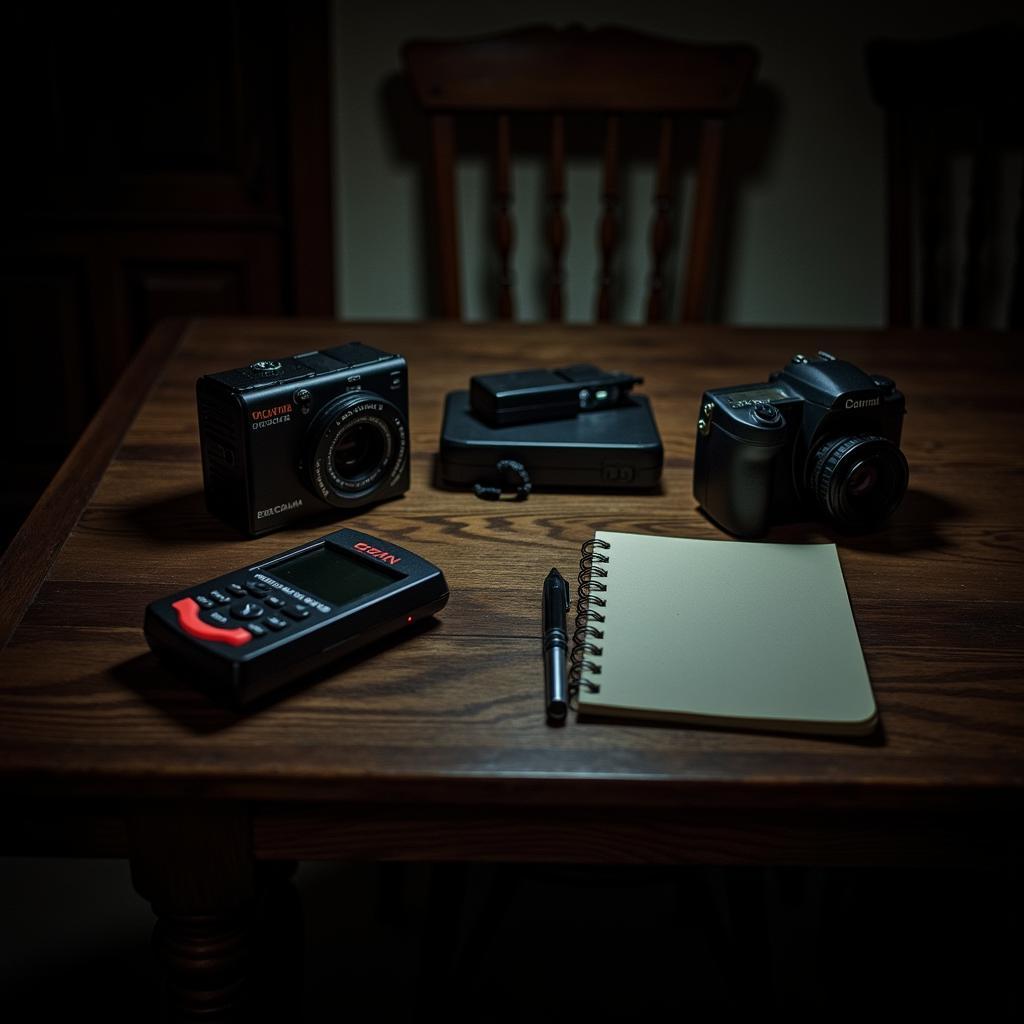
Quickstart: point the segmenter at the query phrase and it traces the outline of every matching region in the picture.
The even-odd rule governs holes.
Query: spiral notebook
[[[569,672],[581,715],[666,719],[694,725],[853,735],[870,733],[877,723],[877,712],[835,544],[796,545],[689,539],[600,532],[582,547],[576,625]]]

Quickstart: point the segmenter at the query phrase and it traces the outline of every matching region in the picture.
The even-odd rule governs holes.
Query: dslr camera
[[[772,525],[812,518],[816,513],[841,530],[857,532],[877,527],[897,508],[907,488],[908,464],[899,446],[906,399],[890,379],[868,373],[823,351],[815,359],[797,354],[783,370],[770,374],[768,383],[733,386],[705,392],[701,400],[694,464],[694,496],[709,517],[728,532],[744,537],[761,535]]]
[[[248,535],[257,536],[334,509],[341,513],[402,495],[409,487],[408,371],[404,358],[356,342],[279,359],[261,360],[244,367],[205,376],[197,381],[197,402],[205,492],[209,511]]]

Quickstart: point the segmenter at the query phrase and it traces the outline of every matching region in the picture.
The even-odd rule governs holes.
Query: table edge
[[[0,590],[0,651],[4,648],[23,618],[68,537],[88,504],[135,418],[172,354],[178,347],[194,321],[179,317],[161,321],[150,333],[104,401],[0,558],[0,578],[6,582]]]

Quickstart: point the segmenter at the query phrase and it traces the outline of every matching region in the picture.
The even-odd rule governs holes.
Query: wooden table
[[[262,319],[164,325],[150,340],[4,558],[1,626],[15,631],[0,659],[0,784],[8,813],[4,852],[130,856],[136,886],[155,906],[180,1005],[194,1009],[233,999],[259,862],[317,858],[655,863],[1002,863],[1020,857],[1024,737],[1024,523],[1020,338],[1012,335],[689,328],[345,324]],[[888,529],[851,540],[812,523],[775,529],[770,540],[836,540],[881,716],[879,735],[866,742],[574,720],[561,730],[544,724],[539,636],[539,587],[551,565],[574,578],[580,544],[598,529],[719,537],[690,497],[698,396],[707,387],[761,381],[795,352],[820,348],[892,377],[909,398],[903,446],[911,467],[910,492]],[[194,380],[203,373],[355,339],[407,356],[411,383],[412,485],[405,498],[367,510],[353,524],[418,551],[444,568],[453,594],[436,625],[350,661],[342,671],[253,714],[224,712],[155,660],[142,636],[142,609],[156,597],[320,535],[322,526],[244,540],[204,512],[194,404]],[[662,433],[667,457],[661,493],[535,493],[525,502],[490,503],[434,485],[443,394],[476,373],[529,365],[561,365],[582,359],[643,374]]]

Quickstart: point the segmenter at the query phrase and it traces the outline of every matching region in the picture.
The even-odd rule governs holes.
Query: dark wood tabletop
[[[252,893],[255,861],[328,858],[764,863],[1003,861],[1019,857],[1024,755],[1024,524],[1020,337],[1004,334],[729,329],[712,327],[575,327],[208,320],[164,326],[153,335],[3,559],[2,623],[13,632],[0,658],[0,783],[9,817],[5,852],[129,855],[136,885],[166,919],[184,921],[175,957],[213,910],[232,910]],[[545,723],[540,638],[540,584],[552,565],[574,580],[581,544],[598,529],[710,538],[722,535],[695,507],[691,487],[697,406],[704,388],[764,380],[795,352],[821,348],[893,378],[908,397],[903,446],[911,469],[910,492],[888,527],[871,535],[845,538],[814,522],[774,528],[769,541],[836,541],[882,722],[874,737],[852,740],[598,721],[551,728]],[[323,523],[245,540],[204,510],[193,385],[205,373],[355,339],[404,355],[409,362],[413,480],[405,497],[364,510],[347,522],[418,552],[444,569],[452,597],[436,621],[343,662],[336,671],[249,714],[226,711],[154,658],[142,637],[142,613],[148,601],[327,533]],[[527,501],[486,502],[434,482],[443,397],[476,373],[584,360],[643,374],[666,448],[662,486],[656,493],[533,493]],[[196,964],[210,951],[195,944]]]

